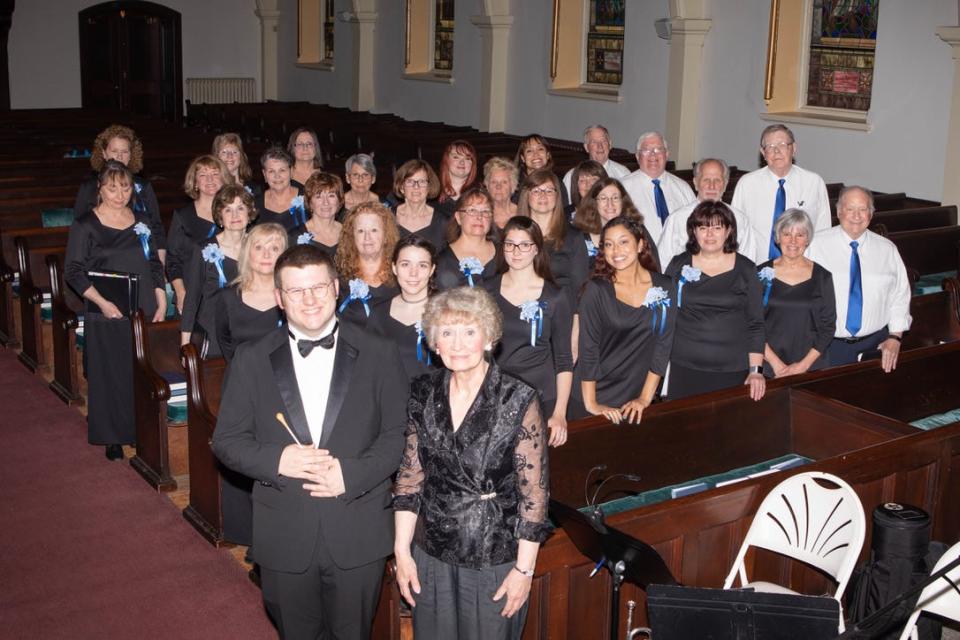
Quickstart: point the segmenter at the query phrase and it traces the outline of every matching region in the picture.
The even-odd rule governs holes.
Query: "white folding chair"
[[[796,559],[829,574],[839,584],[833,596],[839,603],[861,550],[865,534],[865,515],[859,497],[849,485],[838,477],[823,472],[808,472],[791,476],[775,487],[763,500],[753,520],[731,570],[724,583],[724,588],[730,588],[738,575],[742,587],[750,587],[763,592],[794,594],[789,588],[766,582],[750,582],[746,573],[744,559],[749,547],[759,547]],[[844,631],[842,602],[838,629]],[[837,488],[828,488],[817,481],[826,481]]]
[[[916,626],[919,615],[923,612],[928,612],[960,622],[960,567],[955,567],[943,577],[926,586],[921,593],[916,606],[899,639],[904,640],[909,636],[914,640],[918,638]],[[938,562],[931,573],[935,573],[960,556],[960,542],[948,549]]]

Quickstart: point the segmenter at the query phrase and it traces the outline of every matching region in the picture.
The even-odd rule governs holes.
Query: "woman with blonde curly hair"
[[[244,151],[242,139],[238,134],[230,132],[217,135],[213,140],[211,153],[224,163],[236,183],[245,187],[255,195],[260,188],[256,183],[252,182],[253,174],[248,157]]]
[[[341,237],[335,257],[336,266],[341,279],[338,313],[342,318],[365,326],[371,305],[381,300],[390,299],[398,293],[391,261],[394,249],[399,239],[399,231],[390,210],[380,203],[366,202],[349,211],[342,224]]]
[[[165,261],[167,244],[165,231],[160,217],[157,197],[150,182],[139,174],[143,167],[143,151],[142,144],[133,129],[122,125],[112,124],[98,134],[93,143],[93,149],[90,161],[94,173],[80,185],[74,205],[74,217],[78,218],[100,204],[99,198],[100,186],[98,177],[107,160],[115,160],[127,166],[134,175],[133,190],[128,206],[134,213],[147,215],[153,240],[156,244],[161,262]]]

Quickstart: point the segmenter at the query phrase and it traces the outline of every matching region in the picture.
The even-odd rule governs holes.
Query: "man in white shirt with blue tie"
[[[879,349],[883,371],[889,372],[896,368],[903,333],[909,329],[912,321],[910,314],[911,291],[904,264],[895,245],[887,239],[867,229],[875,211],[872,196],[867,189],[857,186],[848,186],[841,193],[836,206],[840,225],[817,233],[807,252],[807,256],[831,272],[836,293],[837,321],[835,337],[828,350],[829,365],[834,366],[855,362],[862,356]]]
[[[606,127],[600,124],[595,124],[586,128],[583,133],[584,149],[589,154],[589,159],[595,161],[603,167],[609,177],[621,180],[631,173],[627,167],[609,158],[609,154],[612,147],[612,142],[609,132]],[[563,176],[563,183],[567,190],[568,194],[573,194],[572,176],[574,169],[572,168]]]
[[[636,207],[644,217],[644,224],[651,238],[658,239],[662,234],[664,222],[671,212],[697,200],[691,186],[684,180],[665,171],[670,151],[663,136],[657,132],[645,132],[638,139],[636,156],[640,168],[621,181]]]
[[[831,214],[826,186],[821,176],[794,164],[797,147],[793,132],[783,124],[774,124],[765,128],[761,136],[760,151],[767,166],[742,176],[737,183],[731,204],[733,208],[744,213],[760,237],[767,240],[768,250],[767,259],[779,258],[780,252],[773,240],[773,228],[780,215],[789,208],[800,208],[807,212],[816,231],[829,228],[831,224]]]

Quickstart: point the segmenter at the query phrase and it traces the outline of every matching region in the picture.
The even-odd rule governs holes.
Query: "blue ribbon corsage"
[[[543,311],[546,304],[535,300],[525,302],[520,305],[520,320],[530,323],[530,343],[532,347],[536,345],[536,340],[542,335],[543,317]]]
[[[142,213],[146,211],[146,208],[140,197],[140,193],[141,193],[143,189],[143,185],[134,180],[133,185],[135,193],[133,207],[136,212]]]
[[[368,284],[360,278],[356,278],[349,281],[349,295],[340,305],[338,311],[341,315],[351,301],[358,301],[362,303],[367,317],[371,314],[368,303],[371,298]]]
[[[656,330],[658,310],[660,314],[659,329],[659,333],[662,334],[664,330],[667,311],[671,304],[671,301],[667,292],[662,287],[651,287],[648,291],[642,306],[651,309],[652,317],[652,330]]]
[[[304,205],[304,199],[302,195],[297,195],[291,202],[289,212],[293,219],[295,226],[307,223],[306,222],[306,215]]]
[[[759,279],[764,282],[763,306],[767,306],[768,303],[773,281],[776,273],[772,267],[765,267],[758,272]]]
[[[417,336],[417,360],[420,362],[424,362],[428,365],[432,365],[430,351],[425,345],[426,340],[422,325],[422,321],[418,320],[414,325]]]
[[[313,241],[314,237],[312,233],[308,231],[304,232],[297,237],[296,244],[301,245],[309,244]]]
[[[462,274],[467,278],[468,284],[471,288],[475,286],[473,276],[481,274],[483,271],[483,266],[479,259],[475,257],[469,257],[462,259],[459,263],[459,267]]]
[[[133,229],[137,236],[141,244],[144,254],[145,259],[149,260],[150,255],[149,240],[151,233],[150,228],[144,222],[139,222],[134,225]]]
[[[249,186],[248,185],[244,185],[244,187],[245,191],[251,195],[251,196],[254,195],[253,189]]]
[[[223,263],[225,256],[221,248],[216,243],[210,243],[204,247],[201,254],[204,261],[214,265],[218,274],[218,287],[223,288],[228,283],[223,268]]]
[[[689,282],[699,282],[702,273],[701,270],[696,268],[691,265],[684,265],[681,270],[681,276],[678,282],[678,310],[682,305],[682,289],[685,284]]]
[[[585,241],[588,257],[593,258],[597,256],[599,252],[598,248],[596,246],[590,237],[586,237]]]

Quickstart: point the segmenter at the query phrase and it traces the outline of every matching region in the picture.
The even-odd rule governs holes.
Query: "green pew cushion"
[[[943,272],[925,275],[921,276],[914,285],[913,295],[923,295],[940,292],[942,288],[941,284],[944,279],[950,277],[957,277],[957,270]]]
[[[181,424],[187,422],[187,401],[186,394],[182,396],[172,397],[167,403],[167,418],[168,424]]]
[[[70,208],[55,208],[43,210],[41,216],[42,227],[46,228],[71,226],[74,218],[74,210]]]
[[[947,412],[930,416],[910,422],[911,425],[923,430],[929,430],[948,425],[960,422],[960,407]]]
[[[637,495],[620,498],[606,502],[600,505],[606,517],[619,513],[681,497],[709,489],[723,486],[751,478],[776,472],[812,462],[809,458],[792,453],[752,465],[736,468],[725,472],[697,478],[684,482],[646,491]]]
[[[52,322],[52,308],[51,293],[43,293],[43,299],[41,303],[41,321],[46,322]]]

